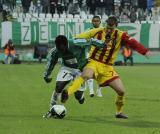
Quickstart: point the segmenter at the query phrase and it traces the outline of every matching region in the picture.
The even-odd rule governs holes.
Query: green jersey
[[[58,61],[58,59],[62,59],[62,65],[63,65],[70,68],[78,69],[82,70],[82,69],[85,65],[87,63],[86,54],[86,50],[88,51],[89,48],[91,44],[91,41],[89,44],[86,40],[80,39],[76,39],[78,40],[70,40],[69,43],[69,47],[65,53],[62,53],[55,48],[57,47],[52,48],[47,57],[47,61],[48,60],[45,72],[45,78],[46,76],[48,77],[51,73],[55,66]],[[97,46],[102,46],[102,43],[97,42],[96,44],[94,40],[92,42]]]

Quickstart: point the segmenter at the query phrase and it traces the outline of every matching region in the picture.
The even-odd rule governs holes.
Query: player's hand
[[[147,53],[145,55],[146,58],[148,59],[154,54],[150,51],[147,51]]]
[[[52,80],[52,78],[44,77],[44,79],[46,83],[50,83]]]

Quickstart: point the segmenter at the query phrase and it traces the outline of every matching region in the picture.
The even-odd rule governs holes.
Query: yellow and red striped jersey
[[[113,64],[118,53],[121,47],[121,43],[123,40],[123,44],[128,45],[132,48],[139,52],[140,53],[144,55],[148,50],[147,49],[143,47],[143,45],[138,42],[134,39],[130,37],[127,33],[120,30],[116,28],[111,30],[106,28],[102,27],[101,28],[97,28],[93,29],[90,30],[80,34],[75,37],[78,38],[83,38],[88,39],[95,38],[104,42],[104,47],[102,48],[98,48],[95,46],[91,46],[91,48],[89,54],[89,59],[92,59],[100,62],[105,64],[112,65],[114,65]],[[110,36],[107,40],[107,33],[108,33],[111,32]]]

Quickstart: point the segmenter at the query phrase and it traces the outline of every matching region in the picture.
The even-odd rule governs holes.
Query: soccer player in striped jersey
[[[68,87],[67,90],[63,90],[61,98],[61,102],[66,102],[69,96],[79,89],[80,86],[87,80],[93,78],[98,82],[100,86],[104,87],[106,86],[110,86],[117,94],[116,100],[115,102],[116,108],[116,112],[115,117],[124,119],[129,118],[123,112],[123,110],[125,90],[124,86],[118,74],[113,67],[113,64],[118,53],[121,47],[121,43],[127,45],[139,53],[146,56],[148,58],[151,54],[151,52],[147,49],[140,43],[133,38],[128,35],[127,33],[122,31],[117,28],[118,22],[116,17],[115,16],[111,16],[106,20],[107,26],[103,28],[100,28],[92,29],[86,32],[80,34],[75,37],[78,38],[82,38],[87,39],[94,38],[100,40],[104,42],[104,44],[103,48],[98,48],[95,46],[91,46],[90,53],[87,65],[85,66],[81,75],[76,79],[74,81],[71,86]]]
[[[52,48],[48,56],[48,63],[47,61],[46,69],[44,75],[44,80],[48,83],[49,83],[53,80],[52,79],[50,76],[54,68],[58,61],[58,59],[62,59],[62,65],[59,70],[56,80],[56,86],[51,97],[50,104],[50,109],[51,109],[53,105],[57,104],[58,99],[61,93],[64,88],[70,81],[74,79],[81,74],[81,70],[87,62],[87,60],[85,57],[85,52],[86,47],[89,47],[92,42],[91,40],[90,43],[86,40],[81,39],[77,40],[71,40],[68,44],[68,40],[64,35],[60,35],[56,37],[55,42],[56,47]],[[83,93],[84,89],[84,85],[82,85],[79,89],[79,90],[75,92],[75,97],[81,105],[82,104],[84,103],[84,97]],[[50,111],[50,110],[42,117],[46,118],[50,118],[52,115]],[[102,45],[98,43],[96,45],[100,47]]]

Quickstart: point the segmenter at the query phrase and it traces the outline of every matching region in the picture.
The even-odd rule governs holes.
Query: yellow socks
[[[81,85],[84,83],[84,79],[80,76],[76,78],[72,83],[73,84],[69,86],[67,90],[68,91],[68,95],[70,95],[74,93],[75,92],[80,89]]]
[[[124,96],[120,96],[118,95],[115,102],[116,106],[116,111],[117,115],[118,113],[122,113],[124,102]]]

